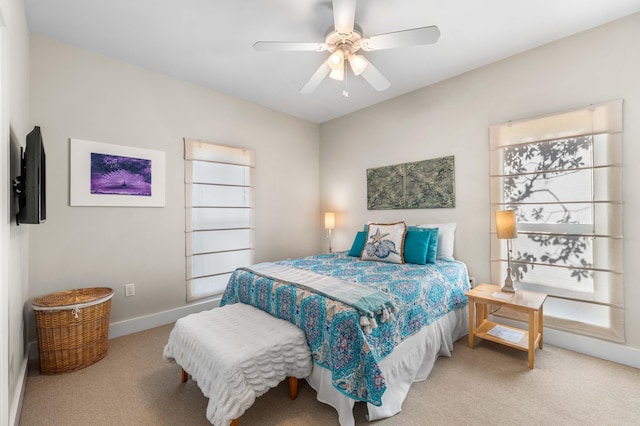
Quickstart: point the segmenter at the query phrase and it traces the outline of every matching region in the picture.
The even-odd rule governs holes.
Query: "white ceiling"
[[[323,42],[326,31],[334,24],[330,0],[25,0],[25,7],[30,31],[117,59],[163,73],[314,122],[323,122],[409,92],[535,47],[640,11],[640,0],[369,0],[358,0],[355,19],[367,36],[432,25],[439,26],[442,35],[436,44],[372,52],[364,54],[391,83],[391,88],[378,93],[360,77],[351,76],[348,80],[349,98],[341,97],[344,83],[326,78],[312,94],[302,95],[297,92],[326,58],[327,52],[258,52],[251,47],[255,41],[290,41]]]

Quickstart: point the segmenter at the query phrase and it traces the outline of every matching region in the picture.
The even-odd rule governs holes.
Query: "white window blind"
[[[495,234],[495,210],[515,209],[518,222],[518,237],[512,241],[512,262],[514,287],[547,293],[550,297],[545,304],[545,325],[564,330],[615,341],[624,341],[623,236],[622,215],[622,99],[551,115],[490,126],[491,239],[491,274],[493,283],[503,283],[506,277],[506,240],[498,240]]]
[[[231,274],[236,268],[252,264],[254,260],[253,191],[254,152],[248,149],[225,146],[195,140],[185,139],[185,149],[186,263],[187,299],[189,301],[205,297],[220,295],[224,290]]]

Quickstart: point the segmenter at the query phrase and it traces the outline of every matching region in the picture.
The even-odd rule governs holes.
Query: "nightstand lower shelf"
[[[516,327],[512,327],[485,320],[480,326],[475,329],[474,335],[477,337],[515,348],[520,350],[527,351],[529,350],[529,332]],[[488,332],[497,326],[517,332],[523,333],[522,337],[518,342],[513,342],[491,334]],[[540,342],[541,336],[539,332],[534,342],[534,346],[538,346]]]

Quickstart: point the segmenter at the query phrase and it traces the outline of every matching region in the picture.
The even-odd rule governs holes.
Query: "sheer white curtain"
[[[215,144],[185,138],[185,153],[186,261],[187,301],[219,295],[223,292],[231,273],[238,267],[250,265],[254,259],[254,235],[253,216],[254,208],[253,185],[254,154],[252,150]]]
[[[518,222],[518,238],[514,240],[512,259],[514,287],[544,292],[550,296],[545,305],[545,325],[565,330],[615,341],[624,341],[623,235],[622,212],[622,99],[550,115],[490,126],[491,238],[491,275],[494,283],[502,283],[506,277],[506,240],[496,239],[494,211],[507,208],[516,210]]]

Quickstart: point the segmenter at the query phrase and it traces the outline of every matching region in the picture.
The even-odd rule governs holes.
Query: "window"
[[[186,272],[188,301],[211,296],[222,295],[231,274],[236,268],[252,264],[254,259],[253,188],[254,151],[248,149],[232,147],[185,139]]]
[[[622,212],[622,101],[614,101],[567,112],[491,126],[491,216],[494,223],[494,211],[507,208],[516,210],[518,234],[512,245],[512,277],[516,288],[545,292],[550,296],[545,304],[546,324],[559,329],[616,341],[624,341],[623,247]],[[506,240],[499,240],[492,234],[491,243],[491,273],[493,282],[502,283],[506,277]]]

